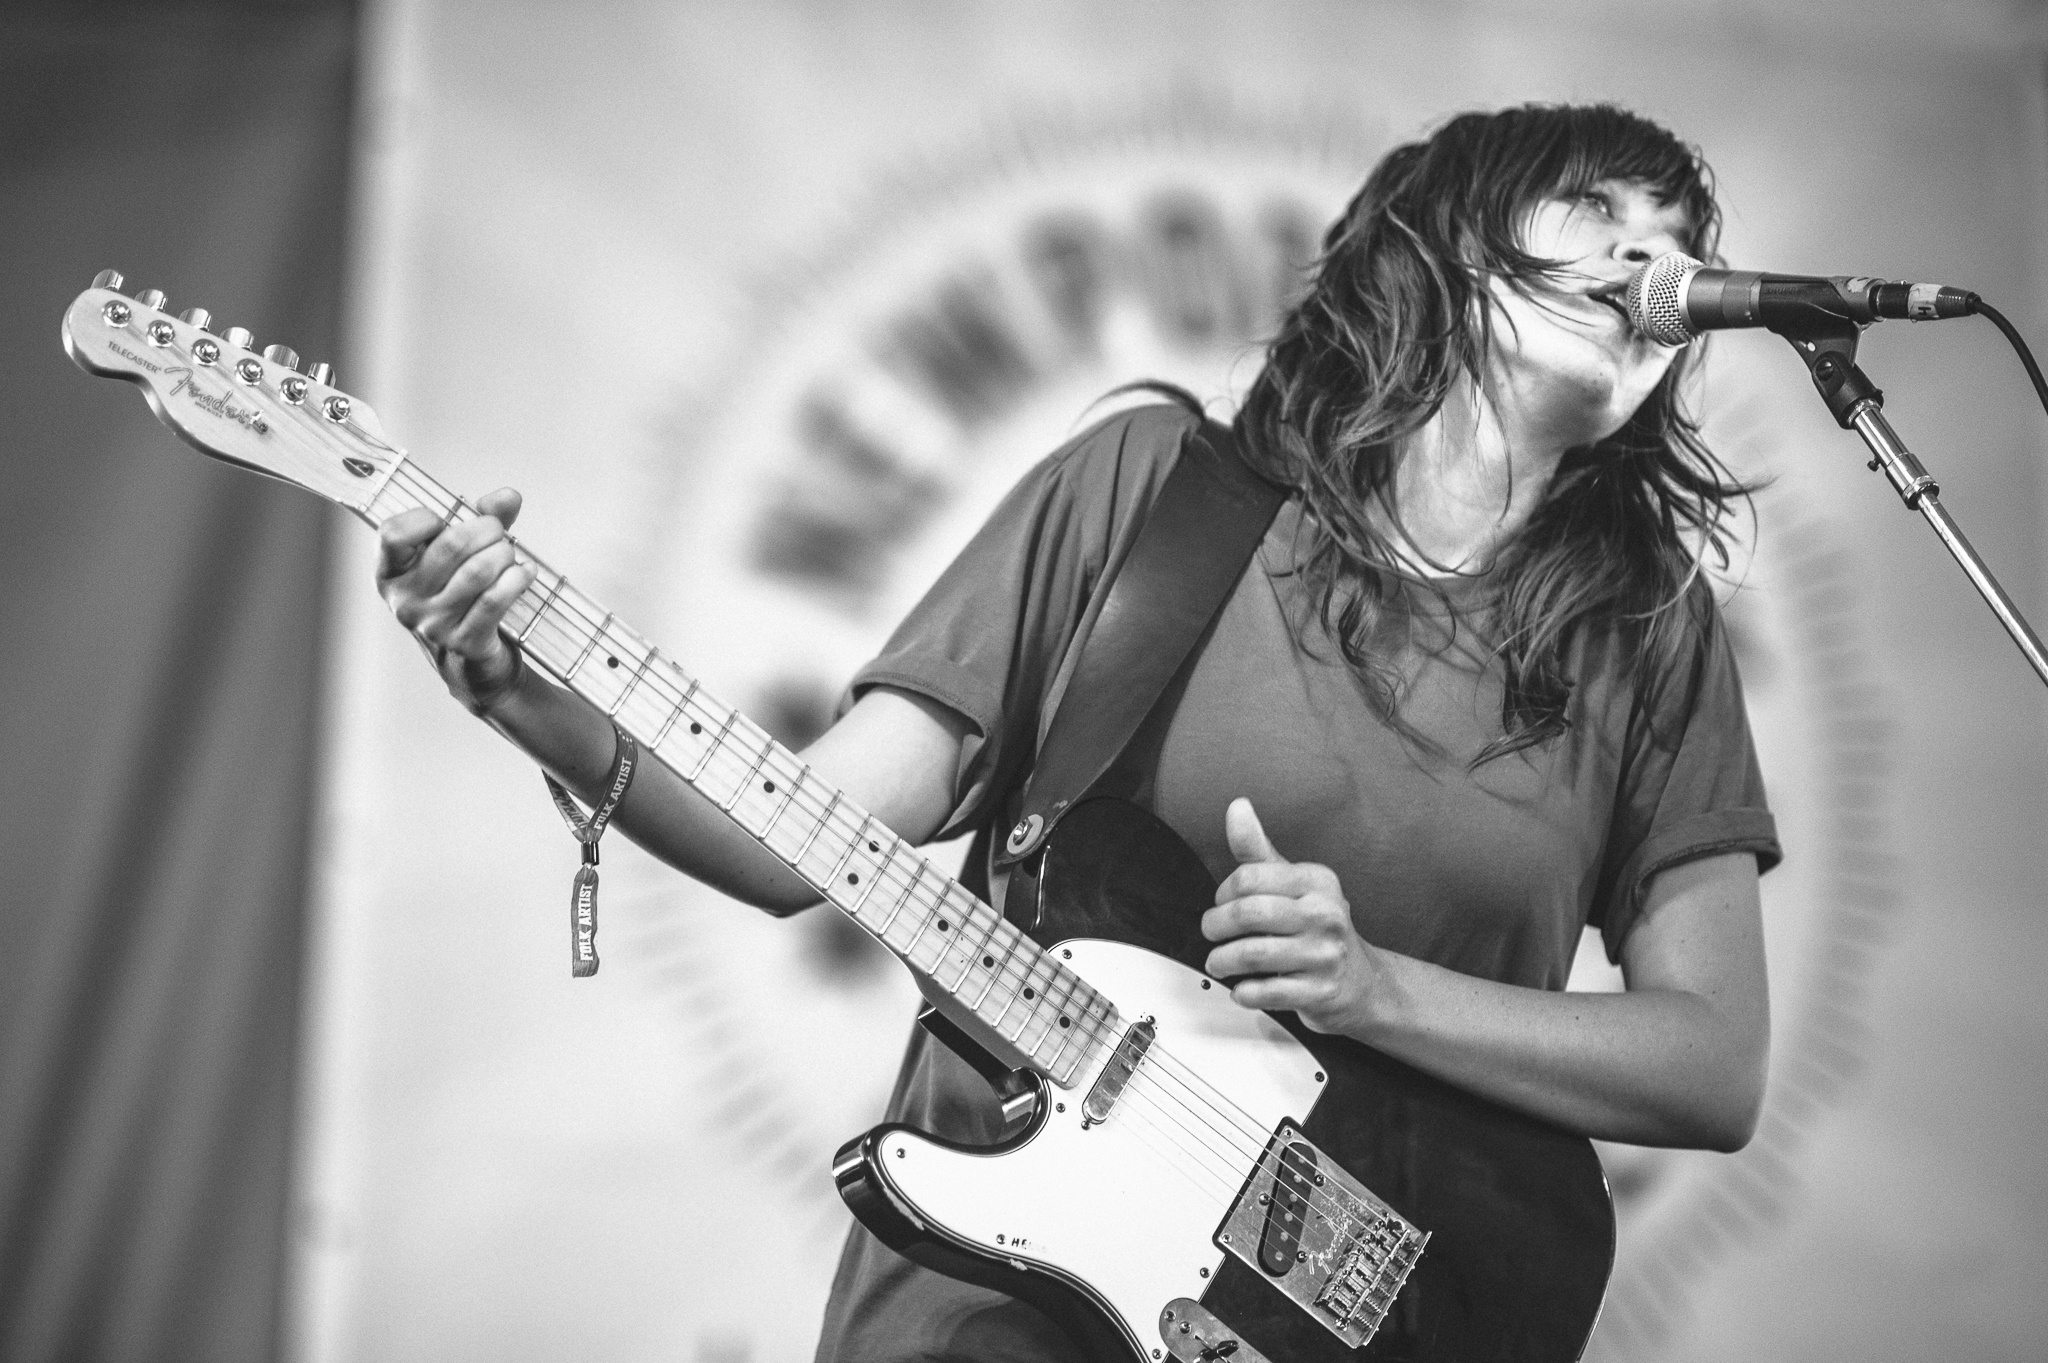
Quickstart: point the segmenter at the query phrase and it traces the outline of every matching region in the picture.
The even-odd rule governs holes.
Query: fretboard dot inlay
[[[870,840],[868,844],[868,849],[872,852],[879,852],[879,846],[878,842]]]
[[[1025,999],[1031,999],[1036,997],[1034,988],[1026,987],[1022,992]]]
[[[689,727],[690,732],[694,735],[702,734],[702,725],[698,722],[692,722]]]
[[[858,884],[859,880],[859,873],[849,873],[847,879],[849,884]]]
[[[1067,1016],[1062,1015],[1058,1020],[1059,1026],[1063,1028],[1068,1028],[1071,1024],[1071,1019]]]
[[[995,963],[994,959],[992,955],[984,955],[982,962],[985,968],[993,968]]]
[[[776,789],[774,781],[764,781],[764,792],[772,794]]]
[[[619,660],[616,656],[607,656],[607,666],[615,669],[620,665]]]
[[[949,928],[949,924],[947,920],[941,919],[936,923],[937,929],[941,932],[946,932]]]

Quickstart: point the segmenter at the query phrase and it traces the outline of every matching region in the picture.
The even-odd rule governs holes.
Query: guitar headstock
[[[387,443],[369,406],[334,387],[326,363],[301,372],[296,354],[276,344],[257,354],[247,330],[232,326],[216,336],[205,309],[194,308],[175,318],[164,312],[165,296],[151,288],[131,297],[121,292],[122,277],[104,270],[67,310],[61,327],[66,351],[86,372],[136,382],[159,418],[200,451],[311,490],[358,511],[365,510],[404,454]]]

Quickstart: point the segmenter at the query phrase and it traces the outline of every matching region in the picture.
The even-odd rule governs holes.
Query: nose
[[[1664,224],[1639,223],[1626,225],[1616,238],[1613,255],[1616,259],[1632,270],[1639,268],[1660,256],[1685,249],[1677,233]]]

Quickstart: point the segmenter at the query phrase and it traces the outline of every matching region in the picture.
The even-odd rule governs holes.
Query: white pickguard
[[[1150,1015],[1158,1028],[1152,1052],[1106,1122],[1083,1129],[1082,1103],[1101,1065],[1098,1061],[1072,1090],[1048,1089],[1046,1121],[1029,1142],[1001,1156],[949,1150],[911,1131],[892,1131],[880,1144],[882,1171],[909,1205],[953,1234],[1020,1265],[1048,1267],[1087,1283],[1151,1352],[1159,1310],[1177,1297],[1199,1298],[1225,1257],[1211,1239],[1280,1119],[1304,1120],[1324,1085],[1315,1057],[1268,1016],[1236,1006],[1227,990],[1175,961],[1123,943],[1078,938],[1054,949],[1061,959],[1113,1002],[1128,1023]],[[1191,1105],[1183,1073],[1205,1080],[1211,1102]],[[1232,1108],[1226,1128],[1215,1110],[1225,1099]]]

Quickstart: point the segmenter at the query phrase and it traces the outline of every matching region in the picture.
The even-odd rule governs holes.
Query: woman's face
[[[1661,205],[1644,185],[1608,180],[1573,198],[1544,200],[1532,213],[1524,229],[1524,246],[1532,255],[1564,263],[1554,276],[1520,284],[1492,280],[1492,295],[1498,306],[1491,368],[1498,401],[1511,402],[1522,425],[1540,438],[1568,447],[1590,443],[1613,433],[1638,409],[1670,366],[1679,350],[1639,337],[1627,318],[1622,295],[1633,272],[1659,255],[1680,249],[1691,224],[1679,207]]]

